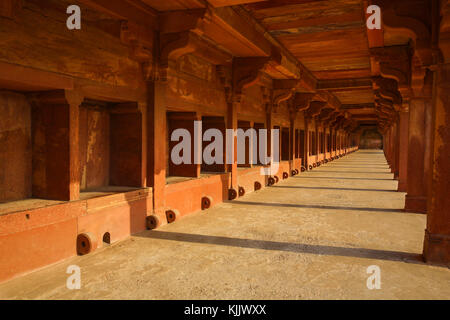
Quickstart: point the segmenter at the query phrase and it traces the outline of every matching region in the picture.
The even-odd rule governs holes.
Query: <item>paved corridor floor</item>
[[[402,212],[405,194],[396,192],[397,184],[387,165],[382,151],[364,150],[284,181],[231,202],[224,203],[206,211],[192,214],[173,224],[164,226],[155,231],[147,231],[87,256],[77,257],[0,285],[0,298],[7,299],[256,299],[450,299],[450,269],[426,265],[420,259],[426,221],[425,215]],[[81,267],[81,290],[66,289],[67,267],[75,264]],[[373,265],[380,267],[381,288],[369,290],[367,286],[367,268]]]

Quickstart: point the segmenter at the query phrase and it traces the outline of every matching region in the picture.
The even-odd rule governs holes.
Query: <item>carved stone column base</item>
[[[433,264],[446,266],[450,268],[450,236],[446,235],[436,234],[432,234],[427,230],[425,230],[425,234],[423,255],[425,262]]]
[[[424,196],[414,196],[406,195],[405,204],[405,209],[403,209],[407,212],[426,213],[427,211],[427,198]]]

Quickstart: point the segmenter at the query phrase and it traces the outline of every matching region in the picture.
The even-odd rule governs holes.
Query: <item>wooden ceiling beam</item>
[[[371,108],[371,109],[375,108],[375,104],[373,103],[365,103],[361,104],[343,104],[341,107],[341,109],[358,109]]]
[[[258,2],[268,2],[268,0],[208,0],[209,3],[215,7],[220,7],[231,6],[247,4]]]
[[[328,90],[345,89],[349,89],[356,88],[354,89],[367,88],[372,88],[372,79],[370,78],[360,78],[358,79],[349,79],[323,80],[319,80],[317,84],[317,90]]]
[[[264,37],[263,33],[256,29],[253,23],[247,19],[245,19],[232,8],[228,7],[223,7],[210,10],[210,15],[209,19],[205,19],[202,28],[202,32],[211,39],[212,39],[219,44],[224,45],[229,51],[237,53],[236,56],[243,56],[244,52],[248,52],[248,56],[270,56],[272,52],[272,44]],[[219,29],[221,32],[217,33]]]
[[[80,3],[98,11],[105,13],[117,19],[134,22],[155,30],[159,29],[158,12],[150,7],[139,1],[127,1],[129,0],[121,1],[99,0],[79,0]]]

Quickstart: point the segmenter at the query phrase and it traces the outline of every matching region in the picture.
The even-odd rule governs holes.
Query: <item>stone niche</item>
[[[0,91],[0,190],[0,202],[14,201],[31,197],[32,193],[32,164],[31,119],[31,108],[25,96],[19,93],[8,91]]]
[[[280,149],[281,155],[281,159],[282,161],[286,161],[290,160],[290,134],[290,129],[286,127],[282,127],[280,131],[281,142]]]
[[[167,112],[167,120],[168,124],[167,129],[167,141],[168,151],[166,160],[168,169],[167,176],[178,177],[185,177],[198,178],[200,174],[199,165],[194,163],[194,121],[199,120],[196,112]],[[191,151],[191,155],[189,163],[175,164],[171,159],[172,150],[180,143],[177,141],[171,141],[172,133],[178,129],[184,129],[188,131],[191,139],[190,143]],[[184,157],[183,151],[180,152],[180,157]]]
[[[304,161],[305,155],[304,156],[305,140],[305,131],[301,129],[296,129],[295,132],[295,158],[298,159],[302,159],[302,165],[304,165]]]
[[[142,133],[142,116],[137,107],[137,103],[114,103],[91,100],[85,100],[80,107],[79,139],[80,143],[80,191],[101,190],[107,187],[115,186],[126,187],[140,187],[141,183]]]
[[[207,130],[211,129],[215,129],[219,130],[222,134],[223,140],[223,156],[222,163],[218,163],[208,164],[203,161],[201,167],[201,173],[222,173],[226,171],[226,152],[225,148],[226,136],[226,127],[225,118],[223,117],[210,116],[202,117],[202,124],[203,136]],[[203,141],[203,150],[213,142],[207,141]],[[215,156],[215,154],[212,155]]]

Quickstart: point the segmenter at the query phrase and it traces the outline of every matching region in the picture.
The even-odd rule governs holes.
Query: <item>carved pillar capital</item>
[[[80,106],[81,104],[85,98],[84,94],[81,90],[77,89],[73,89],[75,90],[65,90],[65,97],[68,104],[72,106]]]

